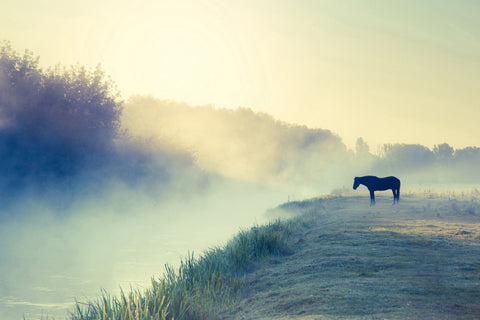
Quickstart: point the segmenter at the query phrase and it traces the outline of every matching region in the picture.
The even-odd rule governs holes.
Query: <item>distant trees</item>
[[[422,145],[416,144],[386,144],[381,147],[380,152],[380,158],[386,161],[398,163],[398,164],[402,163],[406,166],[416,166],[438,164],[452,164],[462,162],[474,162],[480,160],[480,148],[476,147],[468,147],[461,149],[455,149],[447,143],[443,143],[434,146],[432,150]]]
[[[454,159],[461,162],[470,162],[474,159],[480,166],[480,148],[478,147],[467,147],[463,149],[456,150],[454,154]]]
[[[232,178],[277,185],[317,183],[322,180],[323,185],[329,181],[328,175],[335,175],[334,165],[344,168],[350,166],[344,160],[349,156],[347,149],[341,138],[327,130],[309,128],[305,126],[288,124],[277,120],[268,114],[257,112],[247,108],[227,109],[216,109],[210,106],[192,107],[185,104],[148,97],[136,96],[126,102],[124,116],[125,124],[141,135],[165,136],[178,145],[183,145],[194,151],[198,165],[204,169]]]
[[[433,149],[433,152],[437,160],[441,161],[445,161],[452,160],[454,156],[455,151],[453,147],[446,143],[442,143],[444,144],[435,145]]]
[[[406,166],[406,167],[414,165],[415,166],[421,166],[426,165],[434,161],[435,157],[431,150],[424,146],[419,144],[384,144],[382,148],[381,153],[382,158],[389,162],[391,162],[400,167]]]
[[[356,139],[355,151],[357,155],[365,155],[369,154],[370,148],[369,150],[369,145],[366,143],[362,137],[360,137]]]
[[[444,143],[435,145],[432,150],[422,145],[414,144],[386,144],[381,147],[379,155],[376,162],[371,166],[384,172],[392,172],[410,175],[416,179],[424,182],[441,181],[445,183],[460,183],[478,182],[480,178],[480,148],[476,147],[468,147],[461,149],[455,149],[447,143]]]

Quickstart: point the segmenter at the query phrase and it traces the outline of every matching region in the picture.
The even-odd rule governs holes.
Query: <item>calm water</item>
[[[286,201],[289,194],[265,189],[227,188],[204,197],[192,199],[176,199],[167,204],[137,197],[128,201],[119,201],[120,205],[112,205],[112,201],[82,203],[61,217],[45,208],[25,207],[13,218],[5,219],[0,228],[0,319],[34,319],[49,318],[64,319],[75,300],[82,301],[96,298],[102,288],[113,294],[118,294],[120,286],[127,291],[131,288],[143,288],[149,286],[151,277],[161,276],[166,263],[175,265],[190,252],[197,254],[210,247],[224,244],[241,229],[265,222],[264,211]]]

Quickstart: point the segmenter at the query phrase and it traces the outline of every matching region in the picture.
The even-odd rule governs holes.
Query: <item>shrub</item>
[[[2,155],[0,166],[0,171],[4,189],[36,184],[44,185],[46,181],[61,180],[76,175],[87,166],[93,167],[105,161],[112,152],[114,141],[118,136],[119,132],[122,103],[118,92],[110,79],[106,77],[100,67],[90,70],[78,65],[67,68],[58,67],[44,71],[39,66],[39,59],[35,57],[27,50],[22,57],[14,51],[7,41],[0,45],[0,151]]]

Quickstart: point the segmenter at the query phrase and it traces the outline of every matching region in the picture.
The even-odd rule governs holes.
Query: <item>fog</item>
[[[0,227],[0,249],[2,253],[0,297],[0,319],[19,319],[24,315],[29,319],[39,319],[42,312],[51,316],[63,317],[76,299],[83,301],[95,298],[103,288],[114,294],[119,292],[120,285],[125,289],[148,286],[152,276],[161,276],[166,263],[176,266],[190,251],[198,254],[210,247],[224,244],[241,228],[264,222],[263,211],[286,199],[286,195],[261,187],[218,180],[205,192],[187,195],[180,194],[160,200],[126,186],[110,186],[110,193],[99,198],[90,196],[71,203],[68,209],[60,210],[32,202],[10,209],[9,219],[5,219]]]
[[[209,247],[223,244],[239,230],[264,221],[263,211],[289,198],[287,190],[267,184],[257,184],[247,179],[238,180],[211,169],[199,167],[194,150],[153,131],[141,134],[122,121],[123,103],[113,84],[100,68],[90,70],[80,66],[42,70],[32,53],[19,55],[4,43],[0,51],[0,190],[2,197],[0,211],[0,319],[39,319],[42,315],[63,318],[76,300],[95,299],[101,288],[117,294],[120,286],[126,289],[147,286],[152,276],[161,276],[166,263],[175,265],[190,252],[200,253]]]
[[[212,106],[191,106],[187,104],[141,96],[134,96],[126,103],[122,117],[122,123],[138,136],[147,137],[152,135],[161,136],[177,145],[191,151],[199,167],[209,172],[214,172],[222,176],[263,185],[267,185],[297,189],[300,193],[315,194],[320,190],[324,192],[338,184],[350,183],[350,178],[353,171],[345,170],[345,164],[353,161],[353,153],[348,151],[340,137],[328,130],[307,128],[306,126],[290,124],[275,119],[268,114],[255,112],[248,108],[239,108],[235,110],[216,108]]]
[[[196,164],[204,170],[228,177],[264,185],[281,186],[306,196],[327,192],[335,188],[350,187],[354,176],[371,175],[383,176],[397,175],[410,185],[476,183],[480,178],[477,168],[480,157],[480,147],[470,147],[457,149],[442,140],[432,148],[418,144],[385,144],[371,148],[360,136],[357,140],[355,150],[349,150],[340,137],[331,131],[282,122],[265,113],[255,112],[248,108],[228,109],[217,108],[213,106],[190,106],[184,103],[141,96],[134,96],[126,102],[122,116],[122,123],[139,137],[160,136],[178,146],[190,151],[195,158]]]
[[[42,314],[62,318],[76,300],[95,299],[102,287],[113,294],[122,288],[149,286],[150,277],[162,275],[166,263],[175,265],[190,252],[198,254],[209,247],[225,244],[238,230],[266,221],[265,211],[284,202],[325,194],[339,188],[351,188],[353,177],[367,174],[400,176],[403,186],[429,184],[472,183],[480,177],[473,171],[480,159],[480,149],[475,147],[457,150],[443,142],[432,150],[422,145],[383,145],[375,154],[360,137],[355,150],[349,150],[340,137],[331,131],[282,122],[267,114],[253,112],[249,107],[230,110],[207,106],[195,106],[143,96],[134,96],[123,102],[112,81],[98,67],[92,70],[79,66],[42,69],[32,53],[18,54],[5,43],[0,48],[0,229],[0,319],[39,319]]]

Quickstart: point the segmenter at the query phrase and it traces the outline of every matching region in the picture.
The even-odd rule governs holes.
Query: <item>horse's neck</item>
[[[370,179],[362,179],[361,181],[360,179],[360,184],[364,184],[363,185],[368,187],[371,183]]]

